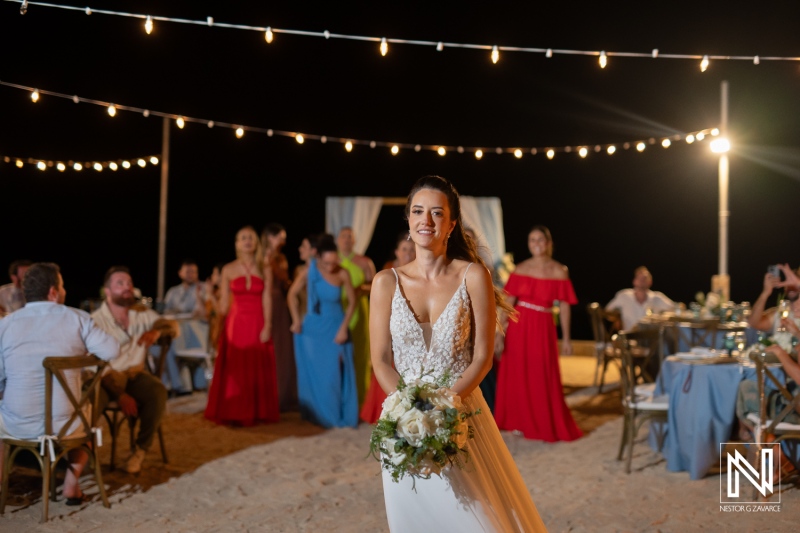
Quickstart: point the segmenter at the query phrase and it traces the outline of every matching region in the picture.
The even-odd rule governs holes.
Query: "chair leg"
[[[166,464],[168,463],[168,459],[163,435],[162,428],[160,425],[157,431],[160,447],[161,449],[163,462]]]
[[[102,477],[102,471],[99,459],[97,442],[94,440],[92,450],[89,450],[89,455],[92,462],[92,466],[94,471],[96,482],[104,507],[110,508],[110,504],[108,501]]]
[[[3,464],[4,466],[2,474],[2,493],[0,493],[0,514],[4,513],[6,503],[8,494],[9,476],[12,466],[10,463],[10,456],[11,446],[8,444],[4,444],[3,449]]]
[[[601,394],[604,383],[605,375],[607,370],[608,364],[608,359],[604,359],[603,363],[602,372],[600,376],[600,380],[598,388],[598,394]]]
[[[627,442],[627,436],[629,421],[627,412],[625,413],[623,418],[624,422],[621,440],[620,446],[617,458],[618,461],[622,460],[624,451],[625,450],[625,446]]]
[[[47,522],[49,509],[50,491],[51,475],[52,471],[49,453],[46,452],[44,455],[41,474],[43,479],[42,496],[42,506],[43,504],[41,523]]]
[[[628,428],[629,432],[628,437],[628,454],[626,466],[626,473],[630,474],[631,470],[632,458],[635,439],[637,431],[636,425],[635,414],[631,414],[631,421]]]

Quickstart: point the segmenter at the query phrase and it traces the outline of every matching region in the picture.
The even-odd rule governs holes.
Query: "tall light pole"
[[[157,290],[157,302],[161,303],[164,297],[165,285],[166,238],[167,220],[168,193],[169,171],[169,147],[170,119],[164,116],[162,127],[161,181],[160,194],[158,257]]]
[[[719,155],[718,175],[719,183],[719,237],[718,274],[712,282],[712,290],[721,292],[725,302],[730,299],[730,280],[728,270],[728,223],[730,215],[728,203],[729,181],[729,165],[727,153],[731,147],[727,137],[728,113],[728,81],[721,81],[721,118],[719,130],[719,137],[711,142],[711,150]]]

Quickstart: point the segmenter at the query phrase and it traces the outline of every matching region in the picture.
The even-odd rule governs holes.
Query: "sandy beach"
[[[149,453],[141,476],[107,470],[109,445],[102,447],[104,473],[112,508],[102,507],[92,475],[82,477],[82,487],[93,499],[80,508],[68,507],[61,501],[50,504],[50,523],[38,524],[41,511],[40,477],[27,467],[15,467],[10,504],[0,522],[1,531],[67,532],[72,531],[157,531],[161,532],[292,531],[387,532],[379,465],[366,455],[370,426],[324,431],[289,415],[280,424],[250,428],[222,428],[202,419],[203,394],[170,401],[165,430],[170,463],[164,465],[156,448]],[[587,436],[574,442],[552,444],[530,441],[509,433],[503,435],[549,531],[790,531],[800,521],[800,491],[790,487],[781,492],[781,511],[769,513],[721,512],[719,502],[720,474],[712,474],[699,481],[690,481],[688,473],[668,473],[663,458],[645,444],[646,430],[640,432],[630,476],[616,459],[622,427],[615,373],[609,373],[610,389],[599,396],[590,388],[593,360],[586,357],[561,358],[569,405]],[[124,459],[128,446],[123,443],[118,463]]]

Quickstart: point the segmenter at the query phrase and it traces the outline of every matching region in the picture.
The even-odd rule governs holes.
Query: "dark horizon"
[[[800,256],[791,221],[800,197],[800,101],[797,97],[800,73],[797,62],[713,61],[704,74],[695,61],[611,57],[603,70],[595,58],[504,53],[494,66],[487,52],[395,45],[381,58],[376,44],[279,35],[271,45],[259,33],[158,22],[148,37],[141,21],[32,6],[20,17],[18,3],[0,2],[0,41],[7,53],[0,75],[2,81],[177,114],[283,130],[410,143],[474,146],[587,146],[661,137],[720,125],[720,81],[730,83],[730,187],[729,265],[733,300],[756,300],[768,265],[783,261],[798,267]],[[646,264],[655,276],[654,289],[687,304],[698,290],[708,291],[717,267],[717,158],[704,143],[650,146],[643,152],[559,154],[550,162],[543,154],[523,156],[486,154],[480,162],[468,154],[403,151],[357,147],[348,155],[340,144],[287,139],[248,132],[240,141],[229,129],[189,124],[182,130],[172,126],[166,285],[176,284],[180,260],[192,256],[206,277],[214,264],[233,260],[233,236],[240,226],[281,222],[290,234],[285,252],[293,268],[302,237],[323,230],[325,196],[404,196],[418,176],[437,173],[452,180],[461,194],[502,199],[507,249],[519,261],[527,257],[526,234],[534,224],[545,224],[554,234],[555,258],[568,266],[580,303],[573,311],[573,338],[591,338],[585,307],[590,301],[608,302],[617,290],[630,286],[634,268]],[[611,7],[545,6],[471,2],[336,5],[308,2],[264,7],[254,3],[173,2],[169,3],[118,1],[99,4],[92,8],[308,30],[443,41],[593,50],[776,56],[796,55],[795,25],[800,9],[796,2],[773,2],[758,12],[735,10],[727,3],[648,6],[620,1]],[[60,263],[72,306],[97,294],[106,268],[125,263],[146,295],[155,295],[160,167],[120,171],[44,171],[0,162],[6,218],[0,254],[0,269],[19,257]],[[161,152],[161,119],[121,111],[112,120],[103,108],[45,96],[34,105],[27,92],[0,86],[0,156],[103,161]],[[404,224],[401,207],[384,208],[368,253],[380,269]]]

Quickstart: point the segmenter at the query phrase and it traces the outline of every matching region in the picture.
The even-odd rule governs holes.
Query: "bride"
[[[416,259],[405,266],[380,272],[373,280],[370,310],[371,355],[374,374],[387,395],[395,391],[401,374],[409,381],[428,371],[438,377],[448,370],[459,378],[452,387],[461,397],[467,412],[480,409],[483,413],[469,419],[476,437],[468,442],[470,458],[463,468],[448,467],[438,476],[414,480],[407,476],[396,484],[387,470],[382,471],[386,509],[390,531],[403,533],[408,531],[515,532],[546,531],[523,480],[504,443],[478,385],[491,367],[497,306],[506,309],[501,292],[493,288],[489,272],[479,257],[474,243],[463,231],[458,193],[449,181],[437,176],[427,176],[418,180],[409,194],[406,209],[410,237],[416,245]]]

